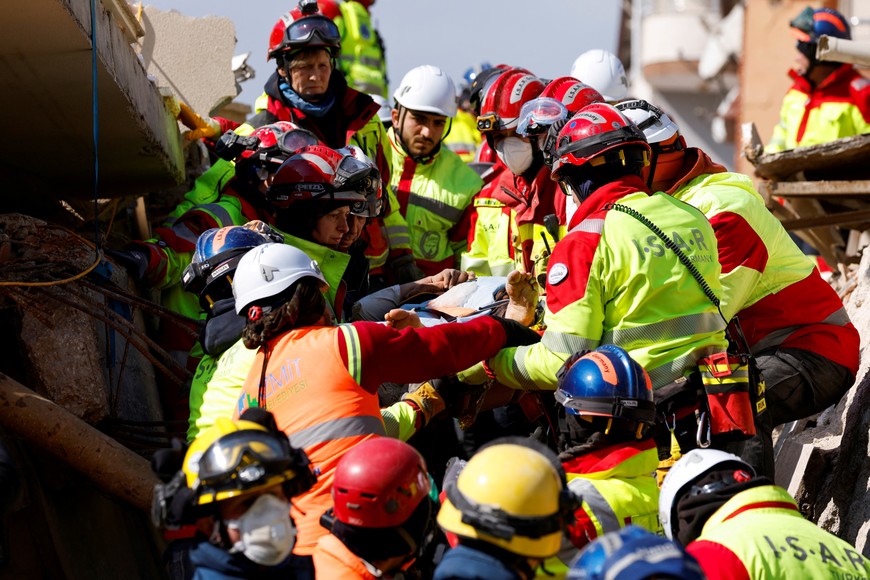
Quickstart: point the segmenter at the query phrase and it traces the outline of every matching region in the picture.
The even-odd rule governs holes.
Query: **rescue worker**
[[[689,554],[678,544],[637,525],[629,525],[618,531],[610,532],[592,542],[578,555],[566,577],[569,580],[652,580],[664,578],[673,578],[683,580],[707,580],[695,558]]]
[[[464,323],[398,330],[378,323],[360,322],[337,326],[321,292],[328,283],[316,261],[294,246],[269,244],[255,248],[240,261],[233,287],[237,313],[248,316],[243,338],[247,348],[258,349],[240,398],[237,414],[252,406],[273,411],[279,428],[289,436],[292,443],[306,450],[318,472],[318,482],[312,490],[294,501],[294,518],[300,530],[295,553],[310,558],[318,539],[327,532],[318,525],[319,518],[331,505],[330,491],[337,462],[355,444],[386,433],[378,402],[377,390],[382,382],[420,382],[432,377],[453,373],[508,344],[527,343],[529,330],[516,322],[483,316]],[[403,317],[408,313],[399,309],[388,314]]]
[[[527,138],[516,134],[521,108],[527,102],[539,96],[545,85],[536,77],[523,69],[511,69],[497,76],[487,88],[482,98],[481,111],[478,117],[478,129],[506,168],[492,185],[482,190],[474,202],[475,209],[468,241],[468,248],[462,257],[462,269],[472,271],[479,275],[505,276],[514,269],[535,275],[535,262],[545,257],[546,244],[553,246],[556,242],[544,226],[544,216],[559,213],[559,224],[565,225],[564,202],[560,213],[555,206],[555,185],[549,178],[549,171],[544,164],[541,150]]]
[[[570,358],[560,372],[559,386],[554,395],[564,410],[559,413],[559,457],[567,476],[568,488],[583,501],[575,516],[575,523],[568,529],[568,535],[575,548],[581,548],[607,532],[616,531],[631,522],[653,532],[659,532],[658,513],[658,485],[653,474],[658,464],[658,453],[649,428],[655,423],[656,414],[651,383],[647,374],[622,348],[612,345],[604,345],[586,354],[578,353]],[[560,560],[568,564],[577,552],[569,549],[560,551]]]
[[[399,204],[399,210],[407,222],[413,256],[422,273],[428,276],[434,275],[447,268],[459,268],[460,256],[466,247],[473,198],[484,183],[454,152],[442,145],[445,137],[451,130],[451,123],[456,113],[455,90],[452,80],[443,70],[430,64],[411,69],[404,77],[394,93],[395,105],[392,111],[392,127],[388,133],[392,147],[391,187]]]
[[[484,375],[514,389],[556,389],[556,372],[571,353],[609,343],[620,346],[649,373],[655,390],[696,371],[699,359],[725,352],[724,321],[707,293],[722,294],[716,241],[712,228],[700,211],[669,196],[652,194],[641,178],[643,168],[649,163],[650,148],[640,130],[611,105],[595,103],[584,107],[559,131],[557,155],[552,174],[564,193],[573,195],[578,206],[567,235],[555,247],[549,261],[544,319],[548,325],[539,344],[503,351],[483,364]],[[462,376],[468,382],[485,382],[477,367]]]
[[[321,518],[320,523],[331,532],[321,537],[313,554],[315,569],[319,578],[371,580],[388,577],[411,565],[435,534],[437,508],[430,494],[432,488],[423,457],[407,443],[385,437],[378,437],[360,442],[344,454],[336,467],[332,490],[333,506]]]
[[[604,102],[604,97],[594,88],[572,77],[560,77],[549,82],[538,98],[528,102],[523,106],[517,131],[519,135],[533,139],[537,138],[537,146],[542,151],[545,164],[550,168],[554,160],[555,148],[555,137],[565,121],[585,106],[597,102]],[[570,220],[577,208],[571,197],[565,196],[566,225]],[[564,226],[559,228],[559,238],[563,237],[566,232]],[[561,208],[562,196],[556,195],[557,205]]]
[[[458,545],[447,552],[435,571],[434,580],[461,579],[503,579],[526,580],[535,577],[535,571],[542,562],[558,553],[563,532],[570,521],[578,499],[566,488],[565,475],[554,455],[546,447],[518,438],[496,439],[473,455],[454,480],[445,483],[445,497],[438,515],[438,523],[444,531],[457,536]]]
[[[754,580],[773,578],[866,578],[870,573],[870,562],[850,544],[804,519],[794,500],[785,489],[775,485],[765,477],[756,475],[751,466],[732,454],[712,449],[694,449],[681,458],[665,477],[660,496],[660,518],[666,535],[686,547],[687,551],[697,559],[708,579],[743,578]]]
[[[774,471],[771,429],[775,426],[815,414],[840,400],[854,382],[859,362],[859,336],[835,290],[825,282],[811,260],[797,247],[779,221],[770,212],[748,176],[729,172],[714,162],[700,149],[687,146],[678,126],[668,115],[645,100],[622,102],[616,107],[643,130],[652,149],[652,160],[647,181],[653,191],[663,191],[701,210],[711,222],[718,243],[722,286],[719,306],[727,320],[737,317],[748,347],[756,360],[765,382],[766,414],[757,416],[758,435],[748,443],[743,457],[758,471],[772,478]]]
[[[227,180],[215,184],[215,197],[212,202],[192,206],[168,226],[156,227],[154,238],[146,241],[134,241],[123,251],[107,251],[108,255],[125,267],[143,285],[161,290],[161,305],[196,321],[205,315],[196,294],[185,291],[181,284],[183,272],[190,262],[198,236],[208,230],[258,221],[274,223],[274,207],[266,200],[265,193],[273,175],[282,162],[295,153],[298,148],[316,143],[316,138],[309,132],[287,122],[278,122],[258,129],[241,143],[234,140],[234,145],[223,149],[227,155],[237,158],[237,169]],[[203,355],[202,349],[190,336],[173,325],[162,322],[158,332],[157,341],[163,348],[172,353],[191,370],[196,369]],[[172,418],[188,420],[188,394],[165,390],[163,394],[164,404]],[[225,144],[223,136],[219,148]]]
[[[309,130],[328,146],[337,149],[349,144],[359,147],[375,164],[386,186],[390,183],[390,146],[383,125],[377,117],[379,107],[368,95],[349,87],[336,62],[341,52],[341,34],[335,22],[318,12],[316,0],[300,0],[299,7],[290,12],[293,20],[286,23],[284,33],[277,42],[274,35],[270,42],[269,56],[276,60],[276,70],[265,84],[264,93],[255,104],[256,114],[237,131],[244,132],[277,119],[292,121]],[[399,239],[407,240],[407,224],[395,208],[399,205],[391,198],[386,205],[388,214],[375,220],[366,228],[367,252],[373,274],[385,277],[387,283],[411,281],[419,274],[407,243],[394,242],[391,247],[387,237],[387,229]]]
[[[352,88],[361,92],[386,98],[388,83],[384,46],[382,37],[372,24],[370,9],[375,0],[318,0],[317,4],[320,12],[334,21],[339,32],[342,48],[338,66]],[[274,26],[270,38],[270,47],[281,43],[286,27],[296,19],[292,11],[283,15]]]
[[[208,230],[199,236],[191,263],[184,271],[181,282],[185,289],[199,297],[201,307],[207,314],[199,337],[204,353],[192,380],[189,399],[190,414],[188,422],[187,441],[191,442],[203,431],[212,426],[217,418],[231,416],[238,398],[238,389],[223,390],[217,388],[205,389],[222,354],[240,339],[245,321],[235,314],[232,282],[238,262],[247,251],[259,245],[272,242],[283,243],[283,237],[262,222],[250,222],[244,226],[231,226]]]
[[[475,159],[476,153],[481,143],[481,134],[477,131],[476,122],[477,113],[471,105],[472,85],[477,77],[484,71],[493,67],[488,63],[483,63],[477,67],[472,67],[466,70],[459,88],[457,99],[457,111],[452,123],[450,133],[444,137],[444,145],[459,156],[466,163],[472,163]]]
[[[607,103],[614,104],[628,97],[629,84],[623,63],[615,54],[603,49],[591,49],[579,55],[572,65],[570,76],[581,81],[597,90],[604,98]]]
[[[191,445],[185,455],[181,476],[182,494],[177,498],[187,500],[182,519],[195,522],[199,530],[198,541],[189,552],[195,580],[254,578],[295,578],[296,558],[291,553],[296,537],[296,528],[289,514],[291,500],[311,488],[315,480],[306,453],[291,446],[284,434],[269,430],[259,423],[243,420],[233,421],[220,417],[215,425],[201,434]],[[181,501],[170,507],[177,509]]]
[[[839,12],[830,8],[815,9],[807,7],[789,24],[796,39],[796,67],[788,72],[794,83],[783,99],[779,123],[774,127],[773,136],[764,151],[770,153],[829,142],[836,139],[870,132],[870,83],[851,64],[816,60],[816,54],[819,38],[823,35],[846,40],[852,39],[849,21]]]

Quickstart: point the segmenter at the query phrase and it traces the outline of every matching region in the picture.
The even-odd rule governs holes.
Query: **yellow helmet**
[[[306,491],[313,485],[315,478],[309,467],[310,462],[304,452],[291,446],[286,436],[269,430],[255,422],[240,420],[234,422],[226,418],[219,418],[211,428],[204,432],[191,443],[184,460],[183,469],[188,487],[194,491],[193,505],[202,505],[244,495],[282,483],[292,483],[283,487],[288,498]]]
[[[555,555],[559,550],[566,519],[577,505],[570,492],[566,490],[563,477],[545,455],[525,445],[509,443],[500,443],[484,448],[472,457],[460,474],[455,484],[448,484],[446,488],[447,497],[438,514],[438,523],[445,530],[462,537],[478,539],[521,556],[545,559]]]

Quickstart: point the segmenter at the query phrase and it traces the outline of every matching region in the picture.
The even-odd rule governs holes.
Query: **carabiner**
[[[699,448],[703,448],[704,449],[710,447],[711,443],[711,428],[706,411],[702,411],[699,418],[698,427],[696,434],[696,442]],[[704,425],[706,422],[706,440],[702,440],[704,433]]]
[[[674,432],[676,425],[676,417],[674,413],[671,414],[671,422],[669,425],[667,415],[663,413],[662,416],[663,422],[666,428],[670,432]]]

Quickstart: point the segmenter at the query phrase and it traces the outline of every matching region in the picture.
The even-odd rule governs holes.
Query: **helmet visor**
[[[284,40],[287,45],[294,48],[309,44],[316,34],[324,44],[335,45],[339,44],[341,39],[339,30],[335,23],[327,17],[317,15],[302,18],[291,23],[286,29]]]
[[[569,115],[568,109],[558,100],[546,97],[541,97],[530,101],[524,104],[521,109],[517,131],[519,135],[528,137],[538,135],[547,131],[547,129],[557,121],[567,119]]]
[[[278,145],[282,152],[289,155],[295,154],[304,147],[318,145],[318,141],[316,137],[308,131],[300,129],[284,132],[278,140]]]
[[[205,451],[199,462],[198,477],[202,486],[218,488],[234,482],[233,487],[245,487],[257,484],[266,476],[285,472],[292,462],[289,442],[285,437],[258,430],[243,430],[231,433],[220,438]]]

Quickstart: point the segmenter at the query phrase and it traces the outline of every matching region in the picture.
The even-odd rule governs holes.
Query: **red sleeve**
[[[575,521],[567,527],[567,534],[571,542],[576,548],[581,549],[597,538],[597,531],[594,524],[585,510],[581,507],[575,513]]]
[[[472,215],[476,214],[474,204],[470,203],[465,209],[459,221],[448,230],[448,239],[452,242],[457,242],[467,240],[470,234],[472,219]]]
[[[870,123],[870,81],[859,75],[850,82],[850,95],[852,101],[861,112],[865,122]]]
[[[719,259],[723,274],[729,273],[739,266],[747,267],[763,273],[768,260],[768,254],[766,246],[757,233],[743,217],[735,213],[729,212],[723,212],[712,217],[710,221],[716,235],[719,252]]]
[[[558,243],[554,248],[548,264],[547,288],[546,292],[548,309],[554,313],[558,313],[561,309],[582,299],[585,295],[589,278],[592,262],[601,237],[599,233],[576,231],[571,233]]]
[[[358,332],[362,359],[360,384],[366,391],[375,392],[380,384],[385,382],[408,383],[418,382],[467,369],[479,361],[492,357],[505,345],[506,336],[501,324],[488,316],[482,316],[469,321],[460,323],[448,323],[426,328],[409,328],[400,331],[376,322],[356,322],[352,324]]]
[[[690,543],[687,547],[687,552],[697,559],[708,580],[750,580],[750,576],[745,566],[734,552],[722,545],[711,541],[699,540]]]

